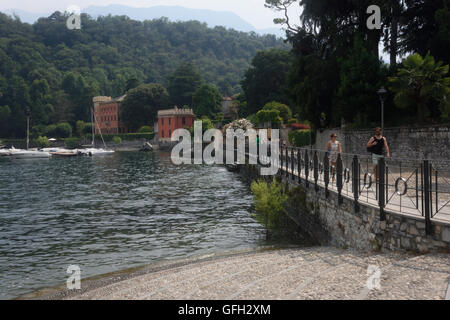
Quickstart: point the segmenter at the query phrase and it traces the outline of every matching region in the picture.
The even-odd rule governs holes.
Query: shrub
[[[270,184],[264,181],[259,181],[251,183],[251,190],[255,197],[255,209],[256,213],[254,216],[257,221],[265,225],[267,229],[277,229],[282,223],[282,216],[283,208],[289,197],[283,192],[281,184],[275,180]]]
[[[51,137],[56,137],[56,125],[54,124],[50,124],[52,125],[48,125],[45,129],[44,131],[46,135],[46,136]]]
[[[103,135],[103,140],[104,138],[105,142],[112,142],[114,137],[120,137],[122,141],[129,141],[146,139],[147,140],[152,140],[155,135],[152,131],[152,133],[135,133],[121,134],[107,135]],[[101,135],[97,134],[95,136],[95,140],[97,141],[101,141]],[[87,139],[90,140],[92,139],[92,134],[87,134]]]
[[[70,124],[66,122],[62,122],[62,123],[57,124],[56,129],[56,137],[61,138],[68,138],[72,136],[72,128]]]
[[[37,138],[41,136],[45,136],[46,132],[46,126],[44,125],[36,125],[31,128],[30,133],[31,138],[37,139]]]
[[[207,130],[215,128],[214,127],[214,125],[211,119],[206,116],[204,116],[200,119],[195,121],[201,121],[202,123],[202,131],[204,134]],[[190,129],[190,132],[192,136],[194,133],[194,127],[193,125]]]
[[[39,136],[38,138],[33,141],[35,145],[39,148],[45,148],[50,146],[49,140],[48,140],[46,136]]]
[[[259,124],[270,122],[272,125],[276,125],[282,123],[282,119],[280,116],[280,112],[277,110],[261,110],[257,112],[256,117],[257,120]]]
[[[297,130],[289,132],[289,142],[293,145],[297,147],[301,147],[310,145],[310,130]],[[315,144],[315,133],[311,131],[311,144]]]
[[[83,129],[82,132],[83,135],[87,135],[92,133],[92,123],[84,123]]]
[[[57,124],[58,125],[53,124],[46,127],[45,132],[47,136],[58,138],[67,138],[71,137],[72,133],[72,128],[69,123],[65,122],[64,122]]]
[[[75,138],[67,138],[63,139],[64,143],[65,143],[65,147],[69,149],[74,149],[80,147],[81,143],[79,138],[73,137]]]
[[[113,143],[116,144],[120,144],[122,143],[122,139],[118,136],[114,136],[112,139]]]
[[[149,126],[142,126],[138,131],[138,133],[151,133],[153,131],[151,127]]]
[[[286,105],[275,101],[274,101],[267,103],[263,108],[263,110],[274,110],[279,111],[279,115],[281,119],[282,122],[287,123],[292,117],[292,112],[290,108]]]

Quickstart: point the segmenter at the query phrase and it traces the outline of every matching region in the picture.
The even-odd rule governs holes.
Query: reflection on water
[[[130,153],[90,158],[86,157],[25,160],[0,159],[0,299],[11,298],[39,288],[64,283],[67,278],[66,270],[68,265],[75,264],[81,266],[82,278],[167,259],[182,258],[202,254],[255,247],[264,244],[264,230],[249,214],[252,197],[247,187],[231,173],[222,167],[196,166],[173,166],[167,153]]]

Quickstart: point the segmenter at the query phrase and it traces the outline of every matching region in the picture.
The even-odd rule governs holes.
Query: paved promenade
[[[119,276],[104,280],[101,286],[88,284],[82,281],[82,292],[60,292],[49,299],[137,299],[142,300],[177,299],[230,299],[234,300],[249,299],[340,299],[428,299],[437,300],[446,298],[450,276],[450,256],[446,254],[414,255],[397,253],[368,253],[325,247],[261,251],[203,260],[182,264],[168,265],[162,268],[131,274],[123,278]],[[380,268],[380,290],[369,290],[366,285],[368,278],[368,269],[370,265]]]

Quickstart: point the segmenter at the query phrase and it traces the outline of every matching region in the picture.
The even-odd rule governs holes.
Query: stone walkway
[[[417,195],[418,199],[412,191],[416,185],[412,181],[408,181],[409,186],[409,190],[407,194],[403,196],[398,195],[393,188],[395,181],[400,175],[390,176],[389,188],[387,197],[385,210],[403,214],[407,216],[422,217],[422,207],[421,209],[422,198],[421,194]],[[450,194],[446,193],[441,193],[437,204],[438,210],[434,209],[432,220],[438,221],[444,223],[450,223]],[[359,196],[359,202],[368,204],[372,206],[378,207],[378,201],[376,195],[376,185],[374,182],[370,188],[366,188],[362,186],[361,194]],[[352,188],[353,190],[352,178],[347,181],[343,181],[342,196],[352,199],[354,198]],[[294,171],[290,161],[286,171],[286,162],[281,167],[279,162],[275,165],[282,171],[292,174],[297,177],[299,176],[297,165],[296,159],[294,162]],[[330,178],[329,190],[336,193],[338,192],[336,182]],[[318,175],[318,186],[325,188],[323,171]],[[368,171],[362,170],[360,178],[361,184],[363,184],[365,172],[370,172],[371,166],[365,169]],[[308,179],[309,183],[314,184],[313,170],[308,173]],[[403,177],[408,180],[412,173],[410,172],[404,172]],[[300,176],[303,180],[307,180],[304,170],[301,170]],[[433,192],[432,197],[432,205],[435,206],[436,204],[435,194]],[[262,157],[262,160],[269,161],[268,157]]]
[[[59,297],[67,299],[126,299],[149,300],[171,299],[178,300],[191,299],[226,300],[281,299],[285,300],[308,299],[430,299],[434,300],[445,299],[450,277],[450,256],[446,254],[414,255],[398,253],[366,253],[327,247],[293,249],[261,251],[203,260],[187,264],[168,266],[159,270],[148,271],[119,281],[111,281],[95,288],[87,288],[82,280],[82,293],[67,293]],[[380,270],[380,290],[368,290],[367,283],[369,277],[378,273],[368,273],[369,265]]]

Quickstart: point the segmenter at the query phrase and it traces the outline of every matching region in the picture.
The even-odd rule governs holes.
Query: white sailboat
[[[92,140],[91,147],[90,147],[83,149],[78,149],[78,154],[81,155],[88,156],[107,155],[115,153],[115,151],[110,149],[108,150],[105,142],[102,135],[101,130],[96,120],[94,111],[95,110],[91,109],[92,132]],[[104,149],[102,148],[95,148],[95,125],[96,123],[101,136],[104,147]]]
[[[41,151],[35,150],[37,151],[29,150],[22,150],[13,153],[12,152],[10,156],[17,159],[24,159],[45,158],[49,158],[52,156],[51,154],[47,152]]]
[[[9,149],[9,153],[8,155],[16,159],[27,159],[46,158],[50,158],[51,156],[50,152],[40,151],[36,149],[32,150],[29,150],[29,112],[27,112],[27,131],[26,146],[26,150],[16,149],[15,148]]]

